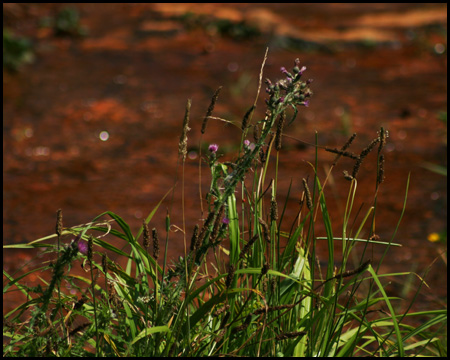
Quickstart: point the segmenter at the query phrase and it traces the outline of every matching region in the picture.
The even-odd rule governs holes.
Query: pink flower
[[[87,243],[82,241],[83,242],[78,242],[78,248],[79,252],[85,255],[87,255],[88,251],[88,245]]]
[[[218,149],[219,146],[216,144],[210,144],[208,150],[212,153],[216,153]]]

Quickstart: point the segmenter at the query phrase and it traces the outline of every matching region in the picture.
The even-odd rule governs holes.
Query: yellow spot
[[[428,235],[428,241],[433,242],[438,242],[440,239],[440,235],[438,233],[434,232]]]

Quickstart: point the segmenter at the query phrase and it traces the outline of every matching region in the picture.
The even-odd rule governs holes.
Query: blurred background
[[[136,233],[143,220],[176,182],[178,143],[187,99],[192,99],[191,119],[186,166],[186,217],[187,239],[201,218],[198,188],[198,159],[201,123],[213,93],[218,86],[224,86],[213,115],[238,122],[255,100],[261,63],[267,46],[270,50],[263,75],[275,81],[283,77],[280,67],[291,69],[297,57],[307,69],[303,77],[315,79],[311,86],[314,93],[309,107],[301,108],[297,119],[286,131],[291,137],[314,144],[316,130],[320,146],[341,147],[353,132],[359,134],[349,150],[359,153],[375,137],[381,126],[390,131],[385,153],[385,180],[378,193],[376,232],[384,242],[391,240],[402,210],[408,174],[411,178],[405,214],[394,241],[403,244],[401,248],[391,248],[381,267],[381,272],[413,271],[421,275],[432,265],[425,279],[430,288],[422,292],[415,305],[419,310],[446,307],[447,289],[446,241],[447,235],[447,4],[63,4],[9,4],[3,4],[3,244],[25,243],[55,232],[56,209],[62,208],[66,228],[85,223],[108,209],[124,218]],[[280,156],[278,191],[278,206],[284,205],[290,181],[292,185],[284,231],[288,231],[296,215],[304,176],[312,185],[313,173],[307,162],[314,162],[315,148],[291,138],[285,138]],[[352,162],[344,159],[336,166],[327,188],[327,200],[338,235],[349,184],[342,176],[342,170],[352,170]],[[237,153],[241,133],[239,128],[217,121],[210,121],[202,142],[219,144],[219,153],[230,159]],[[363,209],[355,224],[372,204],[376,178],[376,156],[370,153],[359,172],[356,209]],[[3,251],[3,267],[10,274],[44,260],[36,251],[8,250]],[[164,234],[164,218],[170,206],[172,224],[182,226],[181,189],[179,181],[171,208],[170,195],[163,203],[150,224]],[[412,298],[419,282],[415,276],[392,281],[390,291],[406,299]],[[169,257],[175,259],[184,253],[183,237],[179,232],[172,234]],[[319,154],[319,175],[323,180],[335,156],[322,150]],[[265,94],[263,86],[254,120],[263,119]],[[369,249],[375,265],[386,249],[380,246]],[[205,165],[202,175],[203,195],[208,190],[209,170]],[[4,312],[14,306],[11,298],[3,303]]]

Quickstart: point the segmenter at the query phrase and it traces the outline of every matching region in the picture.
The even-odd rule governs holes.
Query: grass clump
[[[355,135],[340,149],[325,148],[337,155],[330,172],[341,157],[348,157],[354,161],[353,171],[343,174],[349,183],[341,236],[335,237],[325,194],[327,179],[320,179],[317,172],[319,147],[316,139],[316,162],[311,165],[312,179],[303,178],[303,191],[294,225],[285,224],[286,207],[277,200],[278,161],[282,148],[283,133],[303,106],[310,106],[312,80],[303,80],[305,68],[297,58],[291,71],[281,68],[284,78],[276,82],[265,80],[267,97],[264,120],[254,121],[255,101],[240,123],[232,123],[242,130],[239,150],[233,161],[221,162],[218,153],[220,144],[210,144],[204,159],[210,170],[211,180],[208,193],[201,197],[201,214],[204,220],[187,231],[184,218],[184,169],[191,102],[188,100],[179,146],[179,164],[182,170],[182,224],[175,225],[183,230],[185,254],[172,266],[168,266],[167,251],[170,242],[171,214],[166,215],[164,257],[160,259],[160,236],[155,228],[150,232],[149,224],[164,199],[154,207],[136,234],[120,216],[108,210],[87,224],[71,227],[63,227],[61,210],[57,212],[56,233],[23,245],[8,245],[3,248],[45,248],[57,259],[20,276],[4,272],[4,292],[21,291],[27,300],[4,316],[4,356],[321,356],[365,356],[446,355],[446,346],[442,338],[446,324],[446,310],[398,313],[395,303],[400,299],[387,295],[385,277],[411,274],[379,274],[366,251],[368,245],[390,247],[398,227],[392,230],[392,239],[385,243],[374,233],[377,193],[383,179],[383,148],[388,133],[383,129],[358,155],[348,151]],[[357,175],[367,157],[378,145],[374,203],[357,226],[349,225],[357,190]],[[50,283],[44,280],[36,287],[27,286],[23,278],[44,271],[52,272]],[[326,240],[328,254],[326,269],[321,269],[316,250],[317,241]],[[215,119],[212,115],[221,88],[214,94],[202,127],[202,137],[206,131],[206,123]],[[267,185],[266,179],[269,160],[276,157],[275,178]],[[74,275],[72,268],[79,261],[88,276]],[[336,242],[342,242],[342,256],[337,257],[334,247]],[[113,239],[127,246],[128,251],[112,245]],[[113,257],[126,259],[126,267],[121,267]],[[255,130],[252,143],[247,137],[250,129]],[[70,287],[74,292],[64,291],[62,284]],[[265,58],[260,73],[259,93]],[[416,317],[422,325],[413,327]],[[364,236],[363,227],[370,228]]]
[[[3,28],[3,68],[9,71],[14,72],[18,71],[24,64],[28,64],[33,62],[35,57],[31,42],[28,38],[19,36],[14,34],[10,30]]]

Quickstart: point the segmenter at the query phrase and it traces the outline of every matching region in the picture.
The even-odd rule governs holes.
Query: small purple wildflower
[[[208,150],[212,153],[216,153],[218,149],[219,146],[216,144],[210,144]]]
[[[250,143],[250,141],[248,140],[244,140],[244,145],[245,147],[249,147]]]
[[[309,101],[310,103],[309,99],[308,99],[304,101],[304,106],[307,107],[309,106]]]
[[[230,222],[230,220],[226,217],[225,216],[222,220],[222,223],[228,225]]]
[[[78,242],[77,247],[78,245],[78,251],[83,254],[86,255],[87,255],[88,251],[88,244],[85,242]]]

